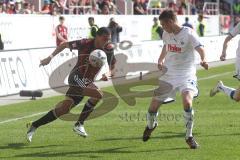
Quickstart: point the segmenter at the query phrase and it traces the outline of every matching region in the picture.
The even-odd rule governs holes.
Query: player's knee
[[[240,102],[240,97],[236,97],[234,100],[237,102]]]
[[[91,107],[94,108],[100,100],[95,98],[90,98],[88,101]]]
[[[183,104],[184,108],[188,108],[192,106],[192,101],[193,97],[191,92],[187,91],[186,91],[182,93],[183,100],[182,98],[183,102]]]
[[[158,111],[158,110],[160,106],[160,105],[164,102],[159,99],[155,97],[153,99],[152,97],[152,101],[148,111],[150,112],[154,112],[153,113]]]
[[[103,92],[99,90],[98,91],[94,98],[98,100],[101,100],[103,97]]]
[[[234,93],[233,99],[237,102],[239,102],[240,100],[240,90],[238,90],[240,89],[236,90],[235,95]]]
[[[59,117],[65,114],[69,113],[74,103],[75,102],[71,99],[66,99],[68,100],[65,100],[61,102],[56,106],[55,111],[56,116]]]
[[[183,102],[184,108],[190,108],[192,106],[192,102],[190,101],[185,101]]]
[[[166,82],[160,82],[160,86],[154,90],[154,96],[160,96],[168,94],[172,89],[173,88],[172,85]]]

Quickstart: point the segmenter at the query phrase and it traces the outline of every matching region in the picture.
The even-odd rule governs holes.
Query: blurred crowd
[[[152,14],[157,15],[155,14],[160,14],[160,12],[166,8],[172,9],[174,11],[179,15],[184,15],[189,14],[187,15],[206,14],[211,14],[206,11],[203,10],[204,4],[206,2],[215,3],[219,2],[220,9],[220,13],[223,14],[230,14],[231,12],[231,4],[226,0],[218,0],[220,1],[214,0],[133,0],[134,4],[134,14],[140,15],[147,14]],[[234,3],[232,3],[236,5],[238,3],[240,6],[240,0],[234,0],[239,2]],[[234,7],[237,8],[239,7]]]
[[[175,11],[178,15],[186,14],[187,7],[186,0],[160,0],[162,1],[156,0],[151,0],[153,1],[145,0],[133,0],[134,4],[134,14],[140,15],[145,14],[158,14],[160,13],[162,9],[169,8]],[[193,4],[191,2],[191,1],[189,3]],[[194,7],[193,5],[192,7]]]
[[[10,1],[4,0],[6,1],[0,1],[0,14],[34,14],[35,12],[35,5],[32,4],[24,1]]]
[[[36,8],[36,4],[31,3],[31,0],[0,0],[0,14],[49,14],[53,15],[66,14],[116,14],[116,11],[115,0],[44,0],[42,6],[40,10]]]
[[[124,14],[117,7],[124,8],[122,5],[126,4],[126,0],[41,0],[42,3],[40,9],[37,5],[39,0],[0,0],[0,14],[49,14],[53,15],[66,14],[105,14],[103,15],[112,14]],[[156,15],[162,13],[160,12],[166,8],[169,8],[175,11],[179,15],[183,15],[190,14],[188,15],[203,14],[210,14],[202,10],[205,2],[219,2],[216,0],[132,0],[133,6],[132,13],[138,15],[142,15],[147,14]],[[225,0],[220,0],[220,13],[230,15],[232,9],[234,14],[240,14],[240,0],[233,0],[233,6],[231,6],[230,2]],[[116,3],[121,2],[123,3]]]

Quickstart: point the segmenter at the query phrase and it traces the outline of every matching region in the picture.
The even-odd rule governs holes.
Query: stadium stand
[[[206,14],[215,15],[219,13],[224,14],[231,14],[231,7],[235,14],[238,7],[229,1],[223,0],[171,0],[0,0],[0,14],[50,14],[54,15],[63,14],[121,14],[133,14],[134,8],[134,4],[137,3],[139,7],[143,9],[143,14],[157,15],[166,8],[172,8],[178,15],[182,15],[189,14],[187,15],[202,14]]]

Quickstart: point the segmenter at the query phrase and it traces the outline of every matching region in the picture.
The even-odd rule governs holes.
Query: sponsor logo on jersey
[[[167,46],[168,50],[169,51],[174,52],[181,53],[182,49],[179,47],[178,47],[174,44],[168,44],[168,48]]]

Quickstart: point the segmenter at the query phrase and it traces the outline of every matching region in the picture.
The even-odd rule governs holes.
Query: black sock
[[[77,121],[75,125],[78,125],[79,123],[83,125],[84,123],[84,122],[90,114],[94,109],[95,105],[88,100],[84,106],[84,107],[80,115],[78,122]]]
[[[41,126],[51,122],[57,119],[53,112],[53,110],[50,111],[45,115],[39,119],[33,122],[32,125],[36,128],[40,127]]]

